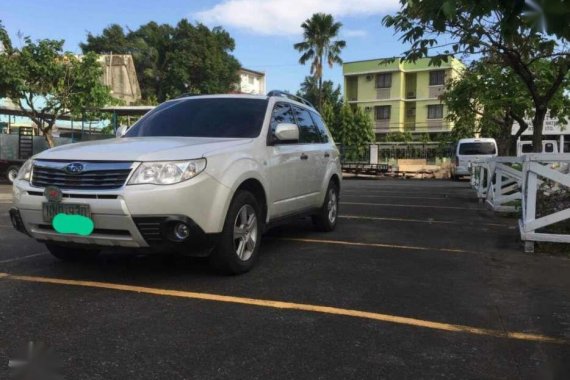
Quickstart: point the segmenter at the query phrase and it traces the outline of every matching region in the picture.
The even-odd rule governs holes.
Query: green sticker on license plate
[[[91,234],[94,229],[94,225],[93,220],[87,217],[80,215],[67,214],[59,213],[53,219],[52,224],[56,232],[64,234],[75,234],[83,236],[87,236]]]

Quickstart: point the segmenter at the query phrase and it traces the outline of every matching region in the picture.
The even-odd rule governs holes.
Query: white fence
[[[569,172],[570,160],[570,154],[529,154],[518,157],[498,157],[473,163],[472,168],[471,185],[476,190],[478,198],[485,201],[494,211],[503,212],[521,212],[521,218],[519,224],[521,239],[525,244],[525,252],[533,252],[535,241],[570,243],[570,234],[548,233],[540,230],[559,222],[570,220],[570,207],[537,217],[537,196],[546,190],[550,193],[561,191],[562,187],[570,188],[570,176]]]
[[[570,162],[570,154],[531,154],[523,156],[523,160],[522,215],[519,221],[519,226],[521,238],[525,243],[525,252],[534,252],[534,242],[539,241],[565,243],[570,243],[570,234],[560,234],[544,232],[537,232],[537,230],[550,226],[556,223],[570,219],[570,208],[563,209],[549,214],[537,217],[537,194],[541,191],[547,191],[553,193],[560,190],[561,186],[570,188],[570,176],[568,173],[568,169]],[[547,185],[541,189],[542,184]]]

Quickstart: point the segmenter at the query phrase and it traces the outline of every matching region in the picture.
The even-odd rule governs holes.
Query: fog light
[[[190,230],[188,226],[186,224],[182,223],[177,223],[174,228],[173,232],[176,239],[181,241],[186,239],[188,238],[190,234]]]

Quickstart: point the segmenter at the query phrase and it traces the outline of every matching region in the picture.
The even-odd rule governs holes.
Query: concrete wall
[[[112,96],[125,101],[127,105],[132,104],[141,99],[141,93],[133,60],[132,55],[100,55],[99,60],[103,67],[103,71],[102,82],[106,85],[110,87]]]

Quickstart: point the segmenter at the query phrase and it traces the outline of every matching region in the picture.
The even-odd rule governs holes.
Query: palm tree
[[[295,44],[294,48],[302,53],[299,62],[304,65],[311,60],[311,75],[318,79],[318,87],[319,91],[318,102],[319,109],[322,105],[322,86],[323,62],[326,61],[331,69],[335,63],[342,64],[342,60],[340,57],[341,50],[346,46],[346,42],[342,40],[332,40],[337,36],[342,25],[340,22],[335,22],[333,16],[329,14],[319,13],[315,13],[300,26],[304,29],[303,35],[304,41]]]

